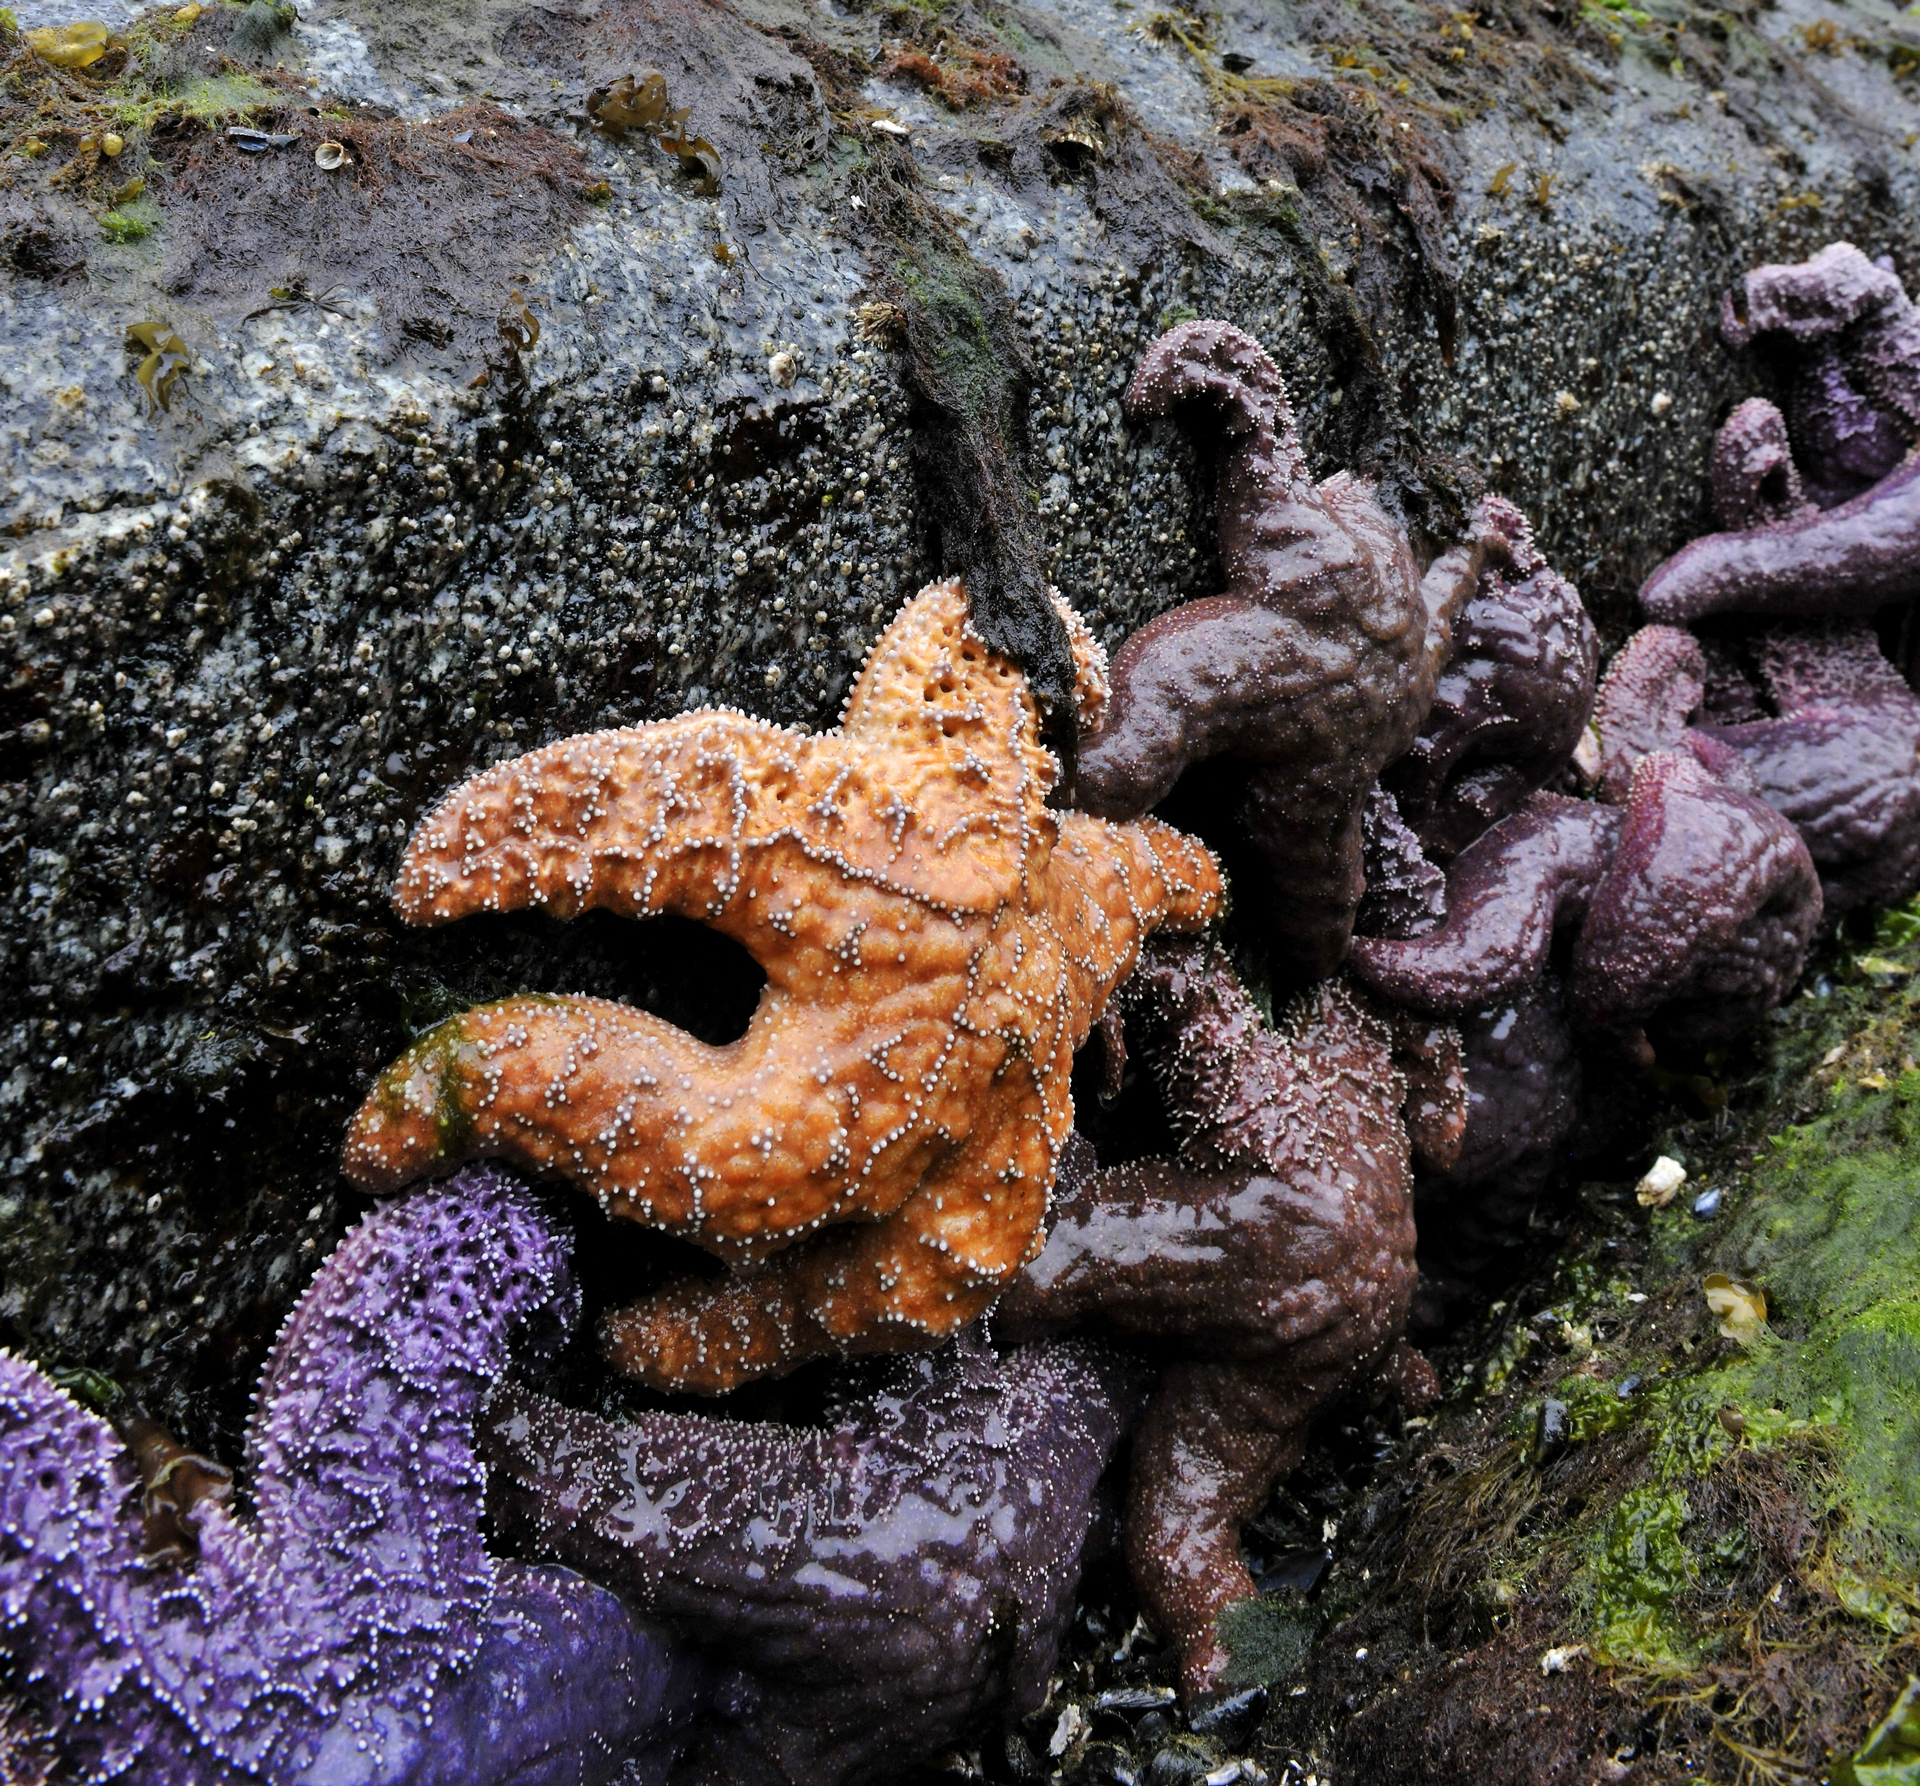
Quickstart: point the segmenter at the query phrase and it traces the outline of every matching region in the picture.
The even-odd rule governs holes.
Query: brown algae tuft
[[[136,379],[159,410],[168,410],[175,385],[189,363],[190,354],[183,341],[164,322],[150,320],[128,327],[128,346],[147,350],[135,373]]]
[[[718,152],[704,136],[687,136],[686,127],[691,107],[670,108],[665,76],[656,70],[647,70],[638,75],[624,75],[610,85],[590,91],[584,108],[596,128],[620,138],[631,130],[651,138],[660,150],[677,157],[684,172],[697,176],[697,190],[708,197],[718,193],[722,168]]]

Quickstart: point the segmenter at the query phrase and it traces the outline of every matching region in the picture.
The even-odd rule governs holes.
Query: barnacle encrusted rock
[[[510,1340],[551,1341],[576,1301],[563,1244],[520,1186],[484,1167],[375,1212],[350,1235],[317,1276],[283,1330],[261,1384],[249,1440],[255,1516],[244,1520],[214,1497],[190,1508],[199,1556],[172,1570],[143,1554],[138,1466],[116,1435],[23,1360],[0,1351],[0,1657],[51,1728],[74,1778],[127,1780],[149,1786],[234,1786],[242,1780],[351,1780],[361,1786],[485,1786],[494,1782],[654,1780],[647,1751],[671,1736],[704,1691],[705,1672],[609,1593],[562,1569],[497,1561],[484,1550],[475,1426],[485,1393],[506,1369]]]
[[[1299,1459],[1313,1415],[1388,1359],[1404,1328],[1415,1280],[1407,1081],[1396,1065],[1393,1031],[1343,982],[1324,983],[1300,993],[1275,1030],[1266,1027],[1223,953],[1184,938],[1151,944],[1127,992],[1181,1142],[1180,1155],[1099,1171],[1083,1138],[1047,1245],[995,1311],[996,1328],[1012,1337],[1081,1326],[1148,1341],[1167,1362],[1134,1441],[1128,1518],[1128,1560],[1149,1616],[1179,1647],[1183,1685],[1191,1695],[1214,1685],[1226,1663],[1215,1621],[1224,1607],[1255,1592],[1238,1546],[1241,1526]],[[1430,1139],[1456,1149],[1466,1111],[1456,1036],[1448,1035],[1451,1070],[1422,1076],[1452,1089],[1416,1115]]]
[[[1404,753],[1427,716],[1458,604],[1472,592],[1484,566],[1510,551],[1489,511],[1479,514],[1470,543],[1443,554],[1422,578],[1407,541],[1365,483],[1344,472],[1316,484],[1307,470],[1282,377],[1259,344],[1231,323],[1185,322],[1160,338],[1142,359],[1127,393],[1127,408],[1137,419],[1204,410],[1220,441],[1219,535],[1227,590],[1163,614],[1129,637],[1114,661],[1111,717],[1082,744],[1075,796],[1090,810],[1123,819],[1159,804],[1191,765],[1224,755],[1248,766],[1239,814],[1269,882],[1266,904],[1277,956],[1289,972],[1312,979],[1333,971],[1345,953],[1362,889],[1362,815],[1380,768]]]
[[[487,1430],[494,1519],[536,1553],[572,1564],[749,1672],[755,1685],[700,1755],[702,1780],[776,1779],[800,1786],[848,1786],[900,1779],[945,1745],[1039,1707],[1072,1604],[1098,1507],[1095,1486],[1139,1400],[1145,1371],[1112,1351],[1080,1342],[1040,1342],[999,1358],[973,1329],[932,1354],[856,1367],[837,1385],[820,1425],[799,1427],[657,1411],[617,1424],[514,1387],[497,1399]]]
[[[769,983],[745,1037],[715,1049],[646,1013],[600,1000],[518,997],[473,1010],[430,1033],[386,1073],[354,1119],[345,1165],[357,1182],[380,1191],[480,1153],[563,1174],[616,1213],[681,1234],[744,1270],[722,1281],[684,1280],[612,1318],[604,1337],[616,1363],[653,1383],[713,1391],[824,1354],[930,1345],[978,1314],[1039,1244],[1057,1152],[1071,1128],[1071,1056],[1155,927],[1198,928],[1218,910],[1221,882],[1206,849],[1155,820],[1122,826],[1045,805],[1056,775],[1023,677],[972,634],[962,588],[948,581],[917,595],[875,647],[836,732],[813,737],[720,710],[571,739],[499,766],[455,791],[414,835],[395,896],[401,915],[419,924],[536,905],[565,918],[596,906],[635,918],[673,911],[740,941],[765,967]]]

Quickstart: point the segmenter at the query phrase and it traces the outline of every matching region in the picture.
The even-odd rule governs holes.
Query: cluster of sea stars
[[[1629,1062],[1722,1040],[1785,996],[1824,917],[1906,896],[1920,881],[1920,709],[1866,617],[1920,586],[1912,435],[1920,428],[1920,326],[1893,274],[1841,244],[1806,264],[1754,272],[1729,339],[1786,342],[1789,408],[1743,404],[1715,442],[1712,482],[1723,525],[1648,579],[1648,615],[1599,684],[1595,629],[1513,505],[1489,496],[1427,568],[1366,483],[1308,477],[1279,373],[1253,340],[1224,322],[1182,324],[1151,348],[1127,396],[1132,415],[1194,423],[1218,445],[1224,593],[1162,615],[1106,661],[1069,609],[1083,737],[1074,811],[1049,804],[1057,774],[1023,676],[975,635],[957,583],[923,590],[880,640],[835,732],[812,737],[720,711],[562,741],[456,789],[412,839],[395,902],[411,922],[519,907],[694,917],[742,943],[768,975],[748,1034],[715,1049],[644,1012],[594,999],[504,999],[427,1034],[376,1084],[350,1131],[347,1170],[379,1192],[488,1154],[590,1191],[606,1210],[689,1239],[722,1262],[602,1321],[608,1361],[656,1388],[713,1393],[823,1357],[917,1353],[841,1366],[821,1422],[803,1428],[673,1410],[618,1423],[566,1406],[507,1373],[547,1355],[578,1313],[560,1228],[540,1198],[496,1167],[469,1168],[372,1214],[322,1269],[274,1349],[251,1434],[252,1518],[229,1507],[223,1476],[152,1434],[118,1433],[0,1353],[0,1659],[79,1768],[124,1780],[565,1781],[872,1781],[1039,1702],[1090,1546],[1107,1462],[1132,1428],[1125,1551],[1146,1614],[1176,1648],[1190,1698],[1222,1679],[1221,1611],[1252,1592],[1239,1529],[1296,1461],[1318,1413],[1367,1388],[1418,1407],[1438,1386],[1403,1337],[1427,1256],[1469,1264],[1510,1237],[1566,1155],[1592,1050]],[[1102,1160],[1074,1122],[1070,1068],[1095,1028],[1110,1082],[1143,1053],[1178,1145],[1172,1158]],[[1158,805],[1226,815],[1244,911],[1287,1000],[1267,1024],[1215,938],[1224,886],[1207,847],[1149,814]]]

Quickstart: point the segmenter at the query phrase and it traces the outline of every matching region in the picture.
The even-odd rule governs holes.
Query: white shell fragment
[[[1663,1155],[1658,1157],[1637,1186],[1636,1194],[1639,1205],[1649,1208],[1663,1208],[1671,1204],[1687,1177],[1686,1169],[1676,1159]]]

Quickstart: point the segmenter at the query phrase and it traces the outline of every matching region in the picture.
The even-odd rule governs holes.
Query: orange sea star
[[[1199,929],[1219,910],[1221,881],[1205,847],[1153,819],[1119,825],[1044,805],[1056,775],[1024,677],[971,631],[963,589],[947,581],[918,594],[874,647],[836,732],[809,736],[728,711],[700,710],[642,727],[577,736],[493,768],[449,795],[411,840],[394,900],[408,922],[445,924],[475,910],[541,906],[564,918],[598,906],[632,918],[672,912],[704,921],[748,948],[768,980],[746,1036],[716,1049],[650,1014],[599,999],[520,996],[477,1008],[426,1035],[383,1075],[352,1124],[344,1164],[360,1185],[382,1191],[480,1154],[562,1174],[616,1212],[687,1237],[737,1267],[725,1280],[683,1280],[611,1317],[602,1338],[619,1366],[658,1385],[716,1391],[816,1356],[929,1345],[977,1315],[1041,1244],[1057,1154],[1071,1130],[1070,1060],[1154,928]],[[1105,687],[1097,648],[1074,618],[1081,704],[1095,706]]]

